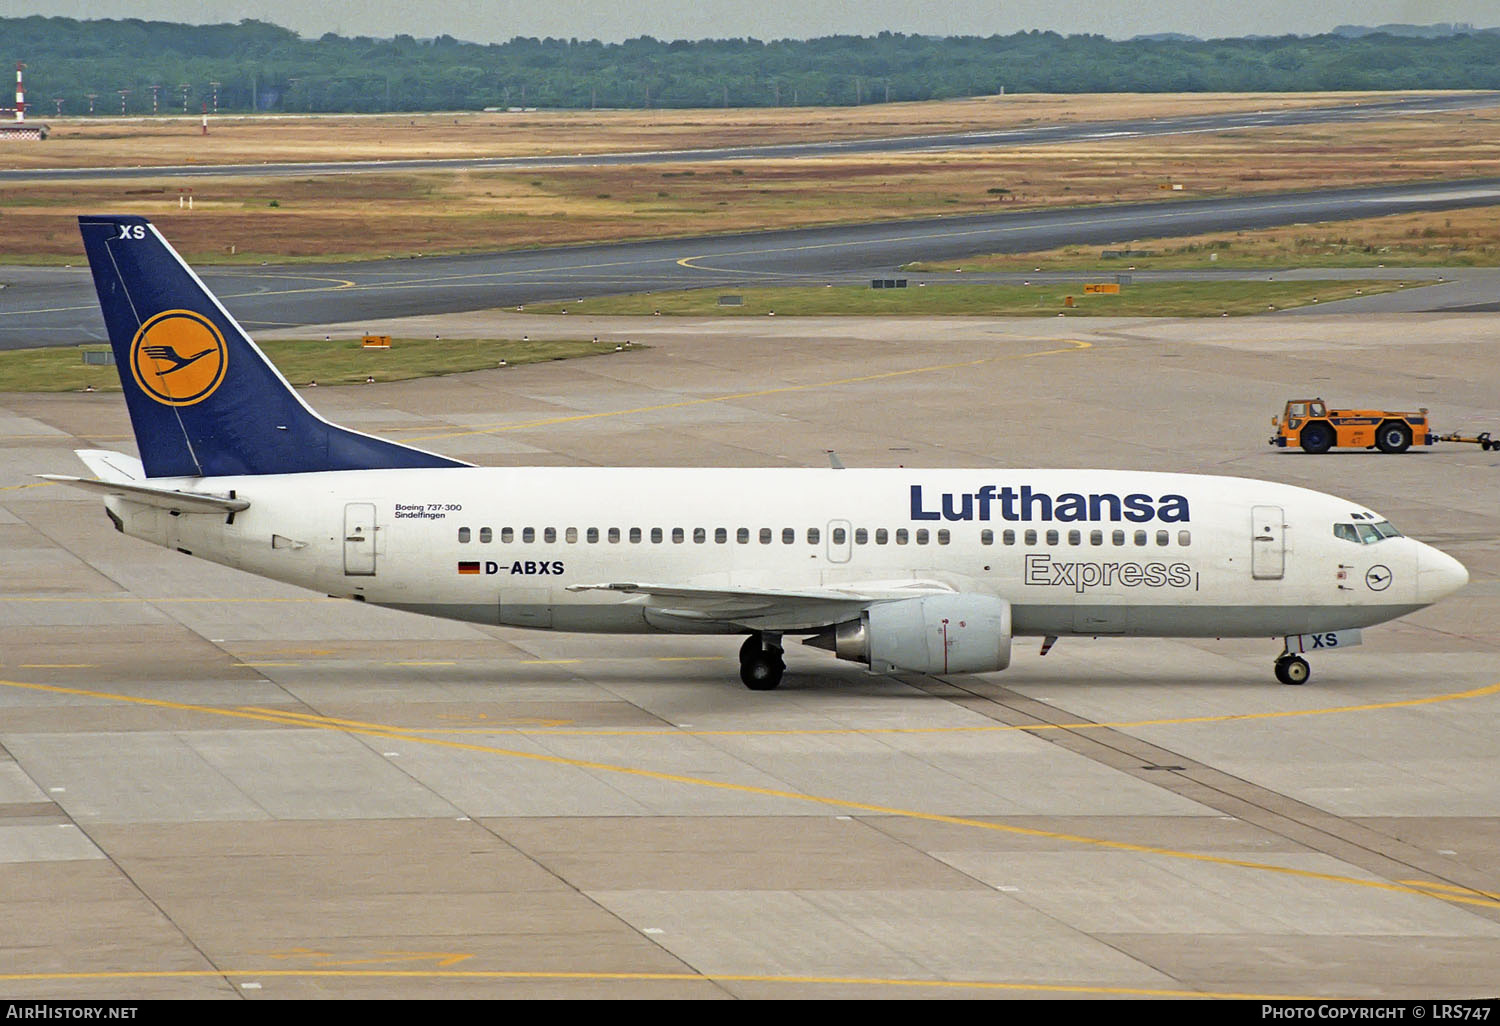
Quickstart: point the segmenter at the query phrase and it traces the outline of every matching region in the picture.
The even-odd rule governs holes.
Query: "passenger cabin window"
[[[619,528],[615,527],[608,528],[608,539],[609,543],[616,544],[620,542],[621,538],[621,532]]]
[[[832,540],[833,544],[842,546],[846,543],[847,535],[846,529],[841,527],[834,527],[831,532]]]
[[[898,545],[906,545],[908,542],[908,533],[907,529],[897,529],[895,532],[895,543]]]
[[[854,534],[854,542],[858,545],[868,545],[869,537],[867,528],[860,527],[855,529]]]
[[[575,544],[578,540],[578,529],[575,527],[568,527],[565,532],[565,541],[570,544]]]
[[[1178,545],[1184,547],[1190,546],[1191,542],[1191,538],[1190,531],[1186,530],[1180,530],[1178,533]]]
[[[759,532],[759,542],[762,544],[771,544],[773,540],[773,531],[769,528],[762,528]]]
[[[469,527],[462,527],[458,529],[458,541],[461,543],[469,543],[471,539],[471,532]]]
[[[889,536],[887,529],[882,528],[876,529],[875,536],[875,543],[878,545],[887,545]]]
[[[994,544],[994,534],[992,530],[988,529],[981,530],[980,539],[982,545],[989,546]]]
[[[514,532],[512,528],[508,527],[501,528],[501,542],[508,544],[513,542],[514,538]]]
[[[1025,531],[1024,540],[1025,545],[1029,546],[1033,546],[1037,544],[1037,532],[1033,529],[1029,529]]]
[[[1046,544],[1050,546],[1056,546],[1059,542],[1059,533],[1056,529],[1046,531]]]
[[[700,527],[693,530],[693,540],[695,544],[703,544],[707,541],[706,529]]]
[[[726,528],[721,527],[715,529],[714,540],[716,544],[726,544],[728,536]]]
[[[522,528],[522,543],[533,543],[535,540],[535,529],[531,527]]]
[[[685,540],[685,534],[684,529],[680,527],[677,527],[672,529],[672,542],[675,544],[682,544]]]
[[[590,544],[598,543],[599,539],[599,529],[596,527],[589,527],[586,532],[586,541]]]
[[[479,537],[479,541],[486,544],[491,543],[493,539],[493,533],[492,529],[488,527],[480,528]]]
[[[1169,544],[1169,532],[1165,530],[1158,530],[1156,533],[1156,545],[1163,548]]]
[[[1002,543],[1007,546],[1013,546],[1016,542],[1016,532],[1012,529],[1007,529],[1002,532]]]
[[[1071,545],[1076,546],[1081,544],[1081,531],[1074,529],[1069,531],[1068,536],[1068,544]]]
[[[750,540],[750,536],[749,529],[742,527],[737,530],[736,539],[738,544],[748,544]]]
[[[940,545],[946,545],[950,544],[951,537],[949,529],[939,529],[937,532],[937,543]]]
[[[781,538],[783,544],[794,544],[796,539],[796,531],[792,528],[788,527],[782,529]]]
[[[629,529],[629,541],[632,543],[641,543],[643,536],[642,529],[638,527],[633,527]]]
[[[552,527],[544,528],[543,537],[544,542],[549,543],[556,543],[557,534],[556,529]]]
[[[807,540],[808,544],[813,545],[819,544],[821,537],[820,530],[815,527],[807,529]]]

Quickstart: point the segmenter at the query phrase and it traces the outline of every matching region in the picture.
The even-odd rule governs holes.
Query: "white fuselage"
[[[1386,536],[1364,542],[1336,535],[1335,524],[1365,524],[1382,519],[1357,504],[1301,488],[1237,478],[1098,470],[834,470],[642,468],[452,468],[425,470],[367,470],[228,478],[152,479],[154,485],[236,496],[251,504],[239,513],[174,513],[113,496],[107,501],[125,533],[250,572],[333,595],[455,619],[572,631],[810,631],[834,622],[825,606],[772,602],[762,614],[738,606],[719,619],[704,600],[683,616],[645,587],[653,582],[730,593],[855,591],[889,596],[911,586],[991,596],[1010,602],[1016,635],[1277,636],[1368,626],[1408,613],[1461,587],[1465,571],[1450,557],[1410,538]]]

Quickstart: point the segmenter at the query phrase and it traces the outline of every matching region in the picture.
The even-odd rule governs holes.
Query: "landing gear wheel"
[[[740,678],[747,688],[758,691],[775,690],[781,682],[786,665],[776,651],[761,651],[755,653],[748,659],[741,661]]]
[[[781,682],[786,668],[780,647],[767,647],[762,635],[751,635],[742,646],[740,652],[740,677],[745,686],[752,690],[763,691],[774,690]]]
[[[1405,453],[1412,443],[1412,433],[1409,427],[1404,424],[1393,422],[1389,422],[1381,425],[1377,433],[1377,439],[1376,443],[1381,452],[1389,454]]]
[[[1322,454],[1328,452],[1332,447],[1334,440],[1334,434],[1332,429],[1327,423],[1315,422],[1306,425],[1302,430],[1300,436],[1300,444],[1302,449],[1309,454]]]
[[[1302,685],[1310,678],[1310,665],[1299,656],[1289,655],[1283,655],[1276,660],[1275,667],[1275,675],[1280,682],[1287,685]]]

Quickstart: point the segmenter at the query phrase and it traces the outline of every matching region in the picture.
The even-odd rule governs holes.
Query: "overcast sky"
[[[988,35],[1043,28],[1065,34],[1094,33],[1116,38],[1170,30],[1206,38],[1293,33],[1316,34],[1342,24],[1461,22],[1481,28],[1500,26],[1500,3],[1495,0],[1123,0],[994,0],[964,3],[906,0],[660,0],[640,4],[600,0],[315,0],[0,0],[0,16],[45,15],[78,18],[131,18],[198,23],[236,22],[249,17],[287,27],[308,38],[326,33],[388,37],[402,32],[422,38],[444,33],[474,42],[497,42],[520,36],[599,39],[610,43],[643,35],[669,40],[752,36],[759,39],[806,38],[835,34],[872,35],[884,30],[909,34]]]

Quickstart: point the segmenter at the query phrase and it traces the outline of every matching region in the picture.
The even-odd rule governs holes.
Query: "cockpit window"
[[[1387,538],[1402,537],[1401,533],[1386,520],[1372,523],[1365,522],[1333,524],[1334,537],[1358,544],[1375,544]]]

